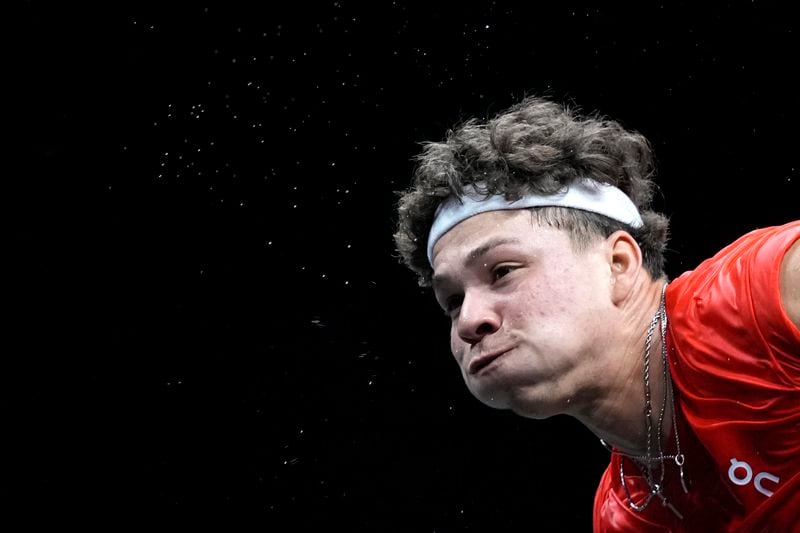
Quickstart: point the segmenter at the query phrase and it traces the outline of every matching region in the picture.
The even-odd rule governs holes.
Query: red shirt
[[[635,502],[640,503],[650,490],[635,463],[614,453],[597,490],[594,508],[594,532],[800,532],[800,330],[791,322],[781,304],[779,280],[780,263],[786,251],[800,238],[800,220],[781,226],[758,229],[745,235],[693,270],[683,274],[668,285],[666,296],[668,323],[667,345],[673,382],[681,450],[685,456],[684,471],[690,487],[687,495],[682,490],[677,467],[672,461],[667,465],[664,492],[669,502],[684,515],[681,520],[655,497],[641,514],[629,508],[620,477],[620,461],[624,461],[625,479]],[[670,440],[667,453],[675,453],[675,443]]]

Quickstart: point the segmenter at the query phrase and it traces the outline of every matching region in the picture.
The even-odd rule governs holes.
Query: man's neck
[[[671,402],[665,400],[664,362],[662,355],[662,345],[661,320],[655,321],[650,336],[648,330],[660,308],[662,290],[665,282],[661,280],[640,288],[640,296],[634,298],[623,312],[623,324],[619,351],[609,356],[612,379],[606,392],[593,403],[574,415],[596,435],[621,452],[632,455],[645,455],[648,448],[648,430],[645,414],[649,391],[650,417],[650,442],[652,451],[657,444],[657,433],[660,425],[662,439],[670,432],[672,419]],[[648,370],[645,376],[645,352],[649,337],[650,348],[648,356]]]

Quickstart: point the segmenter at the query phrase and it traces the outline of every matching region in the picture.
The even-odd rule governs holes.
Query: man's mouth
[[[468,373],[474,375],[479,373],[490,365],[499,358],[511,350],[509,349],[504,349],[477,356],[471,360],[468,366]]]

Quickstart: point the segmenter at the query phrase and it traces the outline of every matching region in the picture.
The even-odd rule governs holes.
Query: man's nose
[[[462,300],[458,316],[457,333],[462,340],[471,344],[477,343],[485,336],[498,331],[502,323],[501,317],[493,301],[479,292],[467,292]]]

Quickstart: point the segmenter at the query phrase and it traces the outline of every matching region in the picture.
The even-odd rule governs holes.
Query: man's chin
[[[559,414],[567,414],[552,405],[532,402],[530,398],[519,398],[509,394],[504,390],[499,393],[495,391],[473,391],[474,396],[485,405],[496,409],[509,410],[518,415],[527,418],[541,420],[546,419]]]
[[[496,409],[509,409],[509,404],[508,399],[505,394],[494,393],[489,391],[471,390],[472,394],[482,403],[487,406]]]

